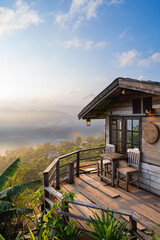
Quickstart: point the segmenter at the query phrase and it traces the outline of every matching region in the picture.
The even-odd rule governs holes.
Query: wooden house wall
[[[156,111],[157,114],[160,114],[160,96],[154,96],[149,94],[143,93],[136,93],[128,95],[123,95],[119,98],[117,98],[117,103],[113,105],[108,113],[115,115],[129,115],[133,113],[132,102],[133,99],[137,98],[152,97],[152,107],[157,110]],[[143,110],[143,106],[141,106],[142,108]]]
[[[145,189],[160,195],[160,136],[157,142],[153,144],[146,143],[142,136],[142,160],[141,167],[140,182],[140,186]],[[107,114],[110,115],[117,115],[122,116],[129,115],[133,114],[132,103],[132,99],[137,97],[136,96],[137,95],[125,96],[126,95],[122,96]],[[156,124],[159,129],[159,133],[160,131],[160,117],[158,116],[153,116],[149,117],[142,117],[142,130],[146,123],[151,122],[155,124]],[[152,107],[157,110],[156,111],[157,114],[160,114],[160,96],[152,96]],[[107,116],[106,119],[106,127],[105,131],[106,137],[106,143],[109,143],[109,116]],[[144,94],[140,96],[143,97],[151,96],[152,95]]]
[[[160,137],[157,142],[153,144],[146,143],[142,135],[142,160],[145,161],[141,163],[141,171],[140,186],[148,190],[160,195]],[[154,117],[143,117],[142,120],[142,130],[145,125],[146,124],[150,122],[154,123],[159,129],[159,133],[160,131],[160,117],[152,116]]]

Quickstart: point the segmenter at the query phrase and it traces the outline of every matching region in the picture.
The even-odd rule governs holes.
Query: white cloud
[[[98,42],[96,45],[97,48],[102,48],[106,46],[107,44],[107,42],[105,41],[100,41],[102,42]]]
[[[138,78],[138,80],[143,80],[147,78],[143,75],[140,75]]]
[[[61,43],[62,46],[66,48],[81,48],[85,50],[87,50],[95,48],[102,48],[106,46],[107,42],[103,41],[104,42],[95,42],[91,40],[85,40],[77,38],[74,38],[74,39],[67,41],[63,43]]]
[[[151,62],[150,59],[150,58],[146,59],[142,59],[138,61],[138,65],[141,66],[149,66]]]
[[[71,48],[69,47],[78,48],[82,47],[82,43],[80,39],[74,38],[76,39],[70,40],[64,43],[65,48]]]
[[[105,82],[103,81],[108,82],[109,80],[109,78],[102,76],[98,76],[96,80],[98,82]]]
[[[108,6],[109,5],[118,5],[123,3],[125,1],[123,0],[111,0],[106,2]]]
[[[158,53],[155,53],[151,56],[147,58],[145,58],[139,61],[138,64],[138,65],[143,66],[148,66],[153,63],[160,63],[160,52],[156,52]]]
[[[127,28],[118,36],[120,39],[125,38],[128,31],[129,31],[130,27]]]
[[[143,67],[148,66],[152,64],[159,63],[160,63],[160,52],[157,52],[153,54],[147,58],[144,58],[140,59],[141,53],[137,52],[139,51],[133,50],[129,50],[127,53],[127,51],[122,53],[121,55],[119,54],[117,54],[117,60],[118,58],[117,62],[119,67],[124,67],[133,65],[135,63],[140,66],[145,66]]]
[[[154,53],[151,57],[151,61],[155,63],[156,63],[160,62],[160,53],[158,52],[159,53]]]
[[[78,91],[74,89],[72,89],[67,93],[70,95],[79,93],[78,92]]]
[[[27,28],[29,25],[34,24],[38,24],[42,21],[39,16],[37,12],[34,10],[30,9],[30,6],[25,2],[21,0],[18,0],[16,3],[16,8],[15,10],[4,7],[0,7],[0,35],[7,33],[13,32],[14,30]]]
[[[136,59],[140,56],[140,52],[139,54],[136,50],[129,50],[128,52],[124,52],[120,55],[118,57],[118,66],[122,67],[129,66],[130,66],[138,60]]]
[[[85,41],[84,45],[84,49],[87,50],[93,48],[93,44],[94,42],[90,40],[86,41]]]
[[[55,22],[59,24],[63,27],[65,27],[69,24],[73,25],[73,29],[75,29],[79,27],[82,21],[91,19],[92,18],[97,18],[97,8],[101,5],[103,4],[103,0],[72,0],[72,2],[69,10],[68,13],[64,14],[58,14],[57,13]]]

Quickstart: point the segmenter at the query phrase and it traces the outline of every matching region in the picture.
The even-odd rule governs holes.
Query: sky
[[[100,92],[112,82],[116,77],[127,77],[139,79],[160,81],[160,19],[159,15],[160,7],[160,0],[153,0],[35,0],[0,0],[0,74],[1,78],[0,95],[0,153],[19,145],[29,145],[38,142],[52,142],[71,139],[76,131],[86,135],[99,133],[104,130],[104,120],[92,121],[91,127],[85,127],[85,120],[78,120],[77,114]]]

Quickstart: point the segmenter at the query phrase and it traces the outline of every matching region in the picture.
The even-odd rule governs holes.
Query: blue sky
[[[69,138],[72,134],[72,130],[69,125],[74,125],[73,131],[86,133],[97,132],[104,129],[104,123],[93,123],[91,130],[83,126],[85,122],[77,120],[77,115],[83,107],[87,104],[102,90],[117,77],[121,76],[139,79],[159,81],[160,69],[160,20],[159,16],[160,4],[160,0],[46,0],[32,0],[34,1],[10,0],[4,1],[0,0],[0,69],[1,83],[0,92],[1,128],[3,129],[0,142],[6,146],[7,141],[11,143],[15,138],[17,143],[28,143],[32,138],[31,134],[24,140],[26,135],[23,131],[24,128],[30,132],[38,126],[41,130],[51,127],[53,136],[55,128],[57,132],[56,139],[62,139]],[[44,137],[47,142],[47,129]],[[52,137],[48,137],[48,141],[52,141]],[[58,133],[57,129],[59,129],[60,137],[58,138]],[[67,128],[70,129],[66,134]],[[6,135],[5,129],[9,134]],[[64,133],[61,137],[61,131]],[[34,140],[38,142],[38,138]]]

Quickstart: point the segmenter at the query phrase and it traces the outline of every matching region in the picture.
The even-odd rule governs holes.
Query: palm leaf
[[[19,232],[18,235],[17,235],[15,240],[19,240],[21,236],[21,232]]]
[[[38,180],[33,181],[35,180],[32,181],[21,183],[17,185],[15,185],[4,190],[0,192],[0,199],[3,200],[1,199],[6,200],[10,200],[11,197],[16,195],[22,192],[24,189],[34,187],[36,185],[42,183],[40,182],[42,181]]]
[[[32,213],[33,211],[32,209],[24,208],[14,208],[4,211],[0,212],[0,222],[5,221],[5,219],[9,217],[9,218],[14,216],[17,215],[22,215]]]
[[[5,240],[2,236],[0,233],[0,240]]]
[[[35,238],[33,234],[33,233],[29,227],[29,232],[32,240],[35,240]]]
[[[0,212],[3,211],[8,210],[12,207],[13,207],[12,203],[7,201],[0,201]]]
[[[0,190],[1,190],[9,179],[8,177],[3,175],[4,176],[0,175]]]
[[[0,190],[2,189],[5,184],[9,179],[10,177],[14,177],[13,176],[16,172],[19,166],[20,160],[20,158],[16,159],[1,175],[0,176]]]

